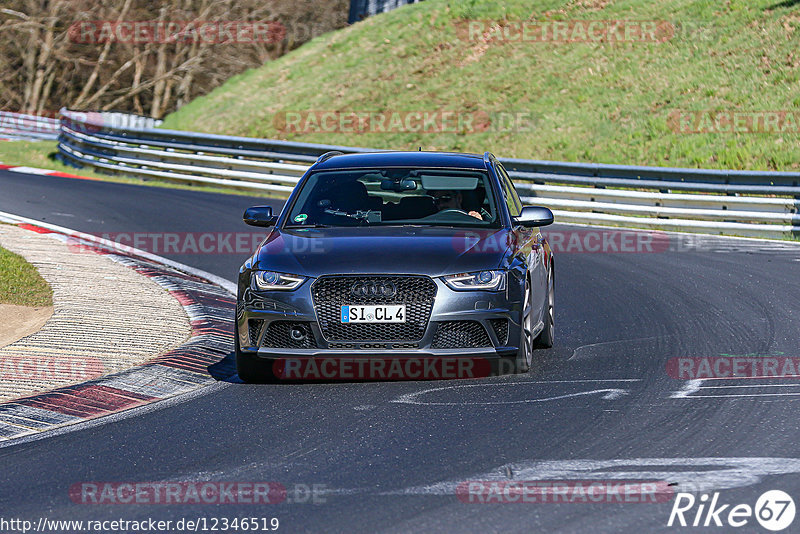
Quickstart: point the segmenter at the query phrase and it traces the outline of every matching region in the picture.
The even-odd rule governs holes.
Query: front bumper
[[[237,309],[237,322],[240,351],[258,359],[335,357],[350,358],[381,357],[413,358],[452,358],[478,356],[489,359],[516,355],[520,338],[521,292],[515,284],[508,283],[505,291],[454,291],[438,279],[432,279],[436,286],[436,293],[428,322],[420,339],[395,341],[388,339],[350,340],[327,340],[320,325],[312,294],[313,280],[308,280],[295,291],[272,291],[256,292],[241,283]],[[302,339],[296,339],[291,336],[293,328],[305,333]]]

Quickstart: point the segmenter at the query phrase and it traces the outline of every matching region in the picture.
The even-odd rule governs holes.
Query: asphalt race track
[[[764,491],[778,489],[800,496],[800,429],[797,415],[800,379],[689,381],[673,379],[665,371],[669,358],[732,355],[799,355],[800,248],[718,239],[713,247],[682,247],[651,253],[561,253],[556,256],[556,348],[540,353],[531,374],[469,381],[389,382],[252,386],[226,381],[202,395],[84,429],[0,449],[2,480],[0,508],[4,517],[64,519],[147,519],[278,517],[281,531],[484,532],[666,531],[672,503],[547,503],[479,504],[462,502],[453,492],[459,482],[490,479],[655,480],[668,482],[675,491],[720,491],[720,502],[753,506]],[[0,210],[88,232],[251,232],[241,221],[242,209],[263,199],[20,174],[0,171]],[[92,505],[72,503],[68,492],[73,483],[90,482],[206,481],[277,481],[290,490],[286,503],[267,505]],[[162,254],[232,280],[245,254]],[[299,493],[316,485],[316,504]],[[763,531],[752,517],[743,531]],[[573,232],[573,227],[554,226],[551,232]]]

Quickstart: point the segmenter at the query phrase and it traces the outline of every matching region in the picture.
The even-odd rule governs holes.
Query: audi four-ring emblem
[[[359,297],[378,297],[391,298],[395,296],[397,292],[395,284],[389,281],[384,282],[364,281],[355,282],[351,288],[351,295]]]

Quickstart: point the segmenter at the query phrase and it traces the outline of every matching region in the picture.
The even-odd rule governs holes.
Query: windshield
[[[295,202],[286,223],[286,227],[416,225],[472,227],[500,227],[498,212],[488,175],[484,172],[458,169],[416,169],[370,169],[318,172],[309,176]]]

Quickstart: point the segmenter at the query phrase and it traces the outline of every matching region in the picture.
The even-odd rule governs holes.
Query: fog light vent
[[[252,319],[248,321],[250,345],[258,348],[260,340],[260,336],[264,322],[263,320],[256,319]]]
[[[491,342],[485,329],[478,321],[446,321],[438,324],[431,347],[437,349],[473,348],[492,347]]]
[[[508,341],[508,336],[509,330],[508,319],[491,319],[490,322],[493,329],[498,339],[499,345],[507,345]]]
[[[317,347],[314,336],[308,323],[300,322],[274,321],[269,324],[263,340],[262,347],[271,348],[301,348],[308,349]]]

